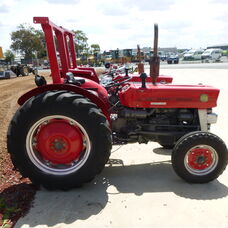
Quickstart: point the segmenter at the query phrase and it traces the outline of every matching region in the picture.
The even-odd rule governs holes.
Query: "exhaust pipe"
[[[139,63],[138,64],[138,73],[140,74],[144,73],[144,64],[142,63],[141,52],[140,47],[141,46],[137,45],[137,55]]]
[[[152,81],[155,86],[156,84],[156,82],[159,75],[160,59],[160,57],[158,55],[158,24],[154,24],[154,41],[153,56],[151,56],[150,61],[150,76],[152,77]]]

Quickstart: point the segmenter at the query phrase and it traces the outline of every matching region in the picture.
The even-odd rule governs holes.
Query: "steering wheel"
[[[119,78],[114,81],[108,85],[104,87],[107,89],[111,88],[112,87],[117,87],[123,84],[124,84],[130,80],[131,80],[131,77],[126,77],[128,78],[123,79],[125,78]],[[116,82],[118,81],[120,81],[118,80],[124,80],[120,82]]]

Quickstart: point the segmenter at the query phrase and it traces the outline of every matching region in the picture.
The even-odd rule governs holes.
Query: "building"
[[[207,49],[212,48],[219,48],[223,50],[228,50],[228,44],[224,44],[222,45],[218,45],[208,46]]]

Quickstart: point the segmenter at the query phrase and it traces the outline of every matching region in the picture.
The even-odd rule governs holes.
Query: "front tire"
[[[49,189],[68,189],[79,186],[91,180],[103,169],[105,164],[109,157],[111,148],[111,132],[108,126],[108,122],[96,105],[80,95],[64,91],[49,91],[32,98],[23,105],[16,113],[10,124],[8,132],[8,148],[14,165],[21,172],[24,177],[29,177],[33,183],[44,186]]]
[[[28,76],[29,74],[29,68],[27,66],[23,66],[20,70],[20,74],[23,76]]]
[[[226,167],[228,159],[228,154],[226,146],[224,142],[217,136],[211,133],[207,132],[194,132],[182,137],[176,144],[173,150],[172,155],[172,164],[174,169],[178,176],[179,176],[188,182],[195,183],[206,183],[211,181],[215,179],[222,174]]]
[[[38,69],[36,68],[34,68],[31,70],[34,75],[38,75]]]

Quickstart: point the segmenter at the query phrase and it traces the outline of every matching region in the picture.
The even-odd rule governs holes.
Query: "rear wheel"
[[[172,157],[172,164],[175,171],[180,177],[189,182],[196,183],[204,183],[209,182],[217,178],[224,170],[227,164],[228,158],[228,154],[226,146],[222,140],[217,136],[211,133],[207,132],[194,132],[182,137],[176,144],[173,150]]]
[[[8,132],[8,149],[14,164],[25,177],[29,177],[34,183],[38,184],[50,189],[68,189],[74,187],[81,186],[82,184],[91,180],[102,170],[110,154],[111,146],[111,135],[106,118],[101,112],[96,105],[80,95],[75,94],[64,91],[58,91],[56,92],[47,92],[32,98],[23,105],[17,112],[11,122]]]

